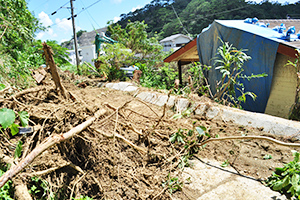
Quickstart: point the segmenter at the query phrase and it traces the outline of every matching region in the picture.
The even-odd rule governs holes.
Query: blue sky
[[[75,7],[74,14],[81,12],[75,19],[76,32],[80,30],[84,30],[91,31],[100,28],[105,27],[108,21],[111,20],[117,21],[122,13],[127,13],[136,9],[144,7],[146,4],[151,2],[151,0],[82,0],[75,0],[73,3],[74,9]],[[72,21],[66,19],[71,16],[70,9],[65,7],[70,7],[70,0],[27,0],[29,10],[34,13],[35,17],[37,17],[44,26],[52,26],[45,32],[40,32],[36,34],[36,39],[47,40],[55,40],[59,42],[70,40],[72,36]],[[84,11],[82,11],[83,8],[87,8],[94,3],[97,3]],[[52,15],[50,14],[57,10],[58,10],[56,14]],[[58,9],[65,4],[64,8]]]
[[[147,4],[151,2],[151,0],[75,0],[73,3],[75,8],[74,13],[80,13],[75,19],[76,31],[83,30],[91,31],[95,28],[96,29],[100,28],[105,27],[108,21],[111,20],[117,21],[122,13],[127,13],[136,9],[144,7]],[[60,43],[67,40],[70,40],[72,36],[72,24],[71,20],[66,20],[71,16],[69,6],[70,8],[70,0],[27,0],[29,10],[34,13],[35,17],[37,17],[44,26],[51,26],[46,32],[39,32],[36,37],[37,39],[46,40],[55,40]],[[299,1],[297,0],[278,0],[279,3],[283,3],[287,2],[292,3]],[[96,4],[87,9],[83,10],[83,9],[88,7],[96,2]],[[53,15],[50,14],[57,10],[57,13]],[[256,2],[260,2],[260,0],[255,0]],[[64,8],[59,9],[62,5]]]

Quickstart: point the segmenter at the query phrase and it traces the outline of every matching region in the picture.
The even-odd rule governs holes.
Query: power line
[[[32,10],[35,10],[43,5],[49,1],[50,0],[47,0],[45,1],[41,4]]]
[[[69,3],[70,2],[66,2],[65,4],[61,6],[55,11],[50,14],[53,15],[57,13],[57,11],[58,11],[63,8],[63,7]]]
[[[82,8],[82,10],[78,13],[73,16],[76,17],[79,15],[79,14],[88,9],[94,5],[101,1],[102,0],[97,0],[97,1],[93,3],[87,7],[86,8]],[[69,19],[69,18],[68,17],[68,19]]]
[[[183,28],[183,29],[190,37],[190,34],[185,28],[178,15],[177,14],[176,10],[175,9],[172,4],[171,5],[176,16],[180,23]]]
[[[101,27],[99,25],[89,12],[88,10],[85,10],[90,18],[94,21],[99,28]],[[80,0],[83,6],[85,7],[85,6],[82,0]],[[92,24],[92,23],[91,22],[91,24]]]
[[[222,11],[217,13],[209,14],[211,15],[206,15],[202,17],[197,17],[197,19],[204,18],[216,15],[225,13],[234,11],[246,8],[251,6],[253,5],[248,5],[246,6],[241,7],[237,8],[236,8],[229,10]]]

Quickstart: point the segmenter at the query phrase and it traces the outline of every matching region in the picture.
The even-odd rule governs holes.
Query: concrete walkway
[[[244,176],[238,175],[234,169],[230,167],[222,168],[218,162],[205,160],[206,161],[194,160],[191,162],[194,164],[193,168],[185,168],[181,180],[189,180],[184,183],[183,187],[183,191],[187,198],[187,199],[198,200],[286,200],[287,198],[279,193],[272,190],[253,178]],[[176,192],[174,197],[174,199],[179,200],[179,198],[176,198]]]

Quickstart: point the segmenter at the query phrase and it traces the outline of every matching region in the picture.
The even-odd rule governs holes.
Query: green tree
[[[111,38],[117,41],[122,44],[125,48],[130,49],[134,55],[134,59],[130,58],[132,61],[131,65],[137,62],[140,63],[147,63],[153,66],[161,66],[163,58],[166,54],[162,52],[162,46],[159,44],[157,35],[149,38],[146,30],[148,25],[143,22],[145,21],[139,22],[140,21],[131,22],[129,21],[126,27],[122,28],[120,24],[112,24],[110,21],[109,24],[108,31],[110,32]]]

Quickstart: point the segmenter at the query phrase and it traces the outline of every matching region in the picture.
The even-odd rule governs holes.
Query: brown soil
[[[50,81],[43,91],[26,94],[17,98],[0,102],[0,106],[14,109],[16,111],[27,110],[30,115],[30,125],[41,125],[43,129],[26,135],[11,137],[9,141],[1,134],[0,139],[0,152],[13,158],[15,145],[20,138],[24,144],[22,158],[51,134],[57,134],[64,133],[83,122],[99,108],[105,108],[108,112],[91,126],[70,140],[50,148],[37,158],[21,173],[12,179],[16,183],[23,181],[30,189],[32,182],[30,177],[36,172],[56,167],[62,167],[39,177],[49,182],[51,192],[57,193],[57,199],[70,199],[70,194],[77,198],[81,196],[88,196],[94,199],[154,199],[170,199],[170,194],[162,187],[162,183],[166,181],[168,177],[176,177],[182,171],[179,167],[182,156],[187,154],[183,144],[171,143],[168,138],[181,128],[185,134],[197,126],[204,126],[212,137],[219,135],[219,137],[245,134],[250,135],[266,135],[287,142],[295,142],[294,138],[284,138],[268,134],[258,129],[239,126],[234,124],[216,120],[209,120],[193,115],[188,118],[172,119],[173,111],[168,107],[164,113],[164,108],[141,102],[129,93],[102,88],[89,86],[83,89],[75,86],[71,82],[67,75],[64,79],[64,84],[67,90],[72,92],[77,100],[65,100],[52,88]],[[252,140],[247,141],[235,140],[236,141],[214,142],[210,143],[202,150],[197,153],[197,157],[206,158],[223,162],[227,160],[239,173],[259,179],[264,179],[272,174],[275,168],[293,160],[291,148],[279,146],[266,141]],[[114,133],[119,134],[137,146],[143,149],[137,150],[117,137],[113,137]],[[178,191],[176,196],[182,199],[186,199],[185,195]],[[263,157],[268,154],[272,155],[272,159],[265,160]],[[72,165],[82,168],[83,174],[76,168]],[[39,193],[35,198],[40,199]],[[94,85],[87,81],[87,85]],[[119,108],[115,111],[112,107]],[[110,138],[103,135],[112,136]]]

